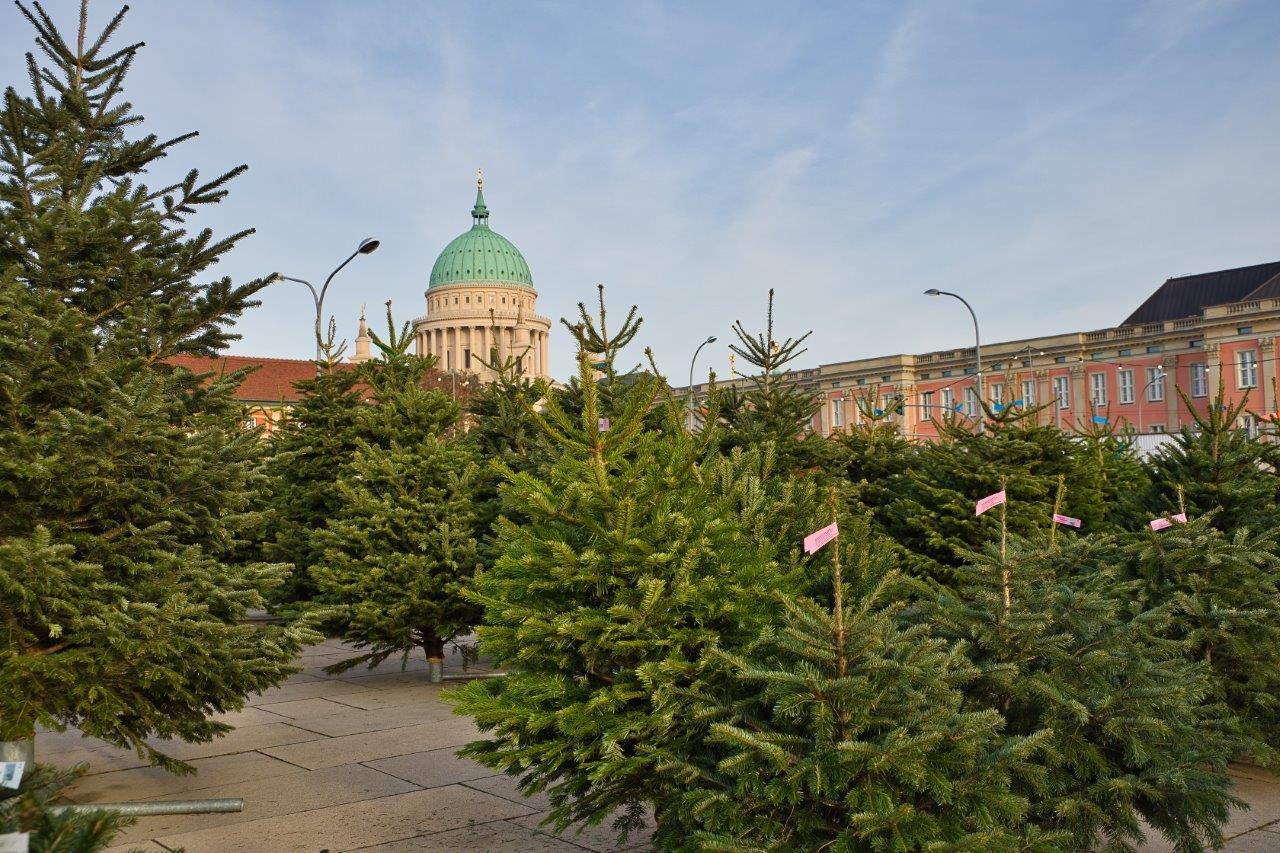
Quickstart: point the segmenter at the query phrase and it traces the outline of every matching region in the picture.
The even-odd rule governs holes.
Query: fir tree
[[[1143,820],[1187,852],[1222,843],[1221,828],[1233,803],[1227,766],[1242,741],[1226,707],[1215,700],[1207,665],[1187,659],[1179,643],[1166,636],[1173,616],[1168,608],[1147,608],[1138,603],[1140,584],[1117,577],[1108,568],[1118,559],[1116,540],[1106,534],[1074,539],[1007,540],[1003,522],[999,546],[991,545],[959,571],[959,594],[942,596],[922,615],[942,637],[967,644],[972,661],[982,674],[964,688],[974,708],[999,710],[1011,736],[1050,733],[1033,771],[1015,774],[1015,792],[1026,795],[1031,805],[1025,821],[1046,831],[1069,833],[1069,849],[1133,850],[1144,839]]]
[[[1146,606],[1166,609],[1173,615],[1165,634],[1182,645],[1188,658],[1210,665],[1214,679],[1214,694],[1240,724],[1248,740],[1242,750],[1254,760],[1271,767],[1280,766],[1280,659],[1275,651],[1280,648],[1280,530],[1273,528],[1257,533],[1242,528],[1229,535],[1216,528],[1217,512],[1158,532],[1147,529],[1127,537],[1127,543],[1114,561],[1117,571],[1139,583],[1134,600]]]
[[[699,751],[711,721],[689,714],[693,695],[725,674],[725,666],[706,656],[711,647],[741,648],[771,614],[771,591],[795,589],[801,580],[773,559],[778,542],[760,534],[768,517],[782,514],[756,477],[762,463],[746,454],[703,462],[699,440],[685,434],[679,403],[657,407],[659,380],[642,373],[614,398],[615,413],[604,431],[588,335],[579,330],[582,413],[570,416],[552,396],[540,420],[562,454],[542,476],[507,471],[503,500],[527,520],[519,526],[500,519],[502,553],[496,564],[477,574],[470,595],[486,609],[484,623],[478,630],[484,650],[512,672],[503,679],[471,683],[456,694],[457,711],[471,715],[493,739],[468,745],[463,754],[518,776],[525,793],[547,790],[553,806],[549,820],[561,828],[580,821],[597,822],[623,808],[625,830],[644,801],[653,802],[660,831],[677,838],[684,833],[683,818],[672,802],[679,789],[665,782],[662,769]],[[665,420],[665,430],[645,426],[652,410]]]
[[[309,572],[323,557],[323,546],[316,535],[343,505],[335,487],[342,466],[351,460],[357,448],[357,418],[363,403],[356,372],[330,364],[322,365],[314,378],[295,383],[300,395],[298,403],[289,411],[270,441],[270,454],[264,469],[270,483],[263,548],[266,558],[293,565],[288,581],[277,597],[278,604],[309,601],[317,591]]]
[[[831,609],[804,598],[775,597],[783,617],[743,656],[720,652],[755,701],[741,703],[729,720],[714,724],[712,739],[727,750],[712,773],[691,771],[684,802],[703,828],[684,848],[708,850],[1056,850],[1065,838],[1020,828],[1029,806],[1026,797],[1010,791],[1012,770],[1031,761],[1048,733],[1010,739],[1000,733],[1005,721],[995,709],[967,710],[962,687],[978,675],[960,645],[929,636],[927,625],[905,623],[900,616],[914,594],[909,583],[890,567],[891,550],[876,542],[865,521],[845,518],[831,546],[835,595]]]
[[[263,605],[263,592],[280,583],[284,567],[232,561],[251,525],[250,501],[256,487],[257,436],[240,428],[231,394],[239,375],[207,381],[163,361],[177,354],[209,355],[234,337],[228,328],[266,281],[240,285],[201,277],[249,231],[218,239],[208,231],[188,233],[187,220],[203,207],[220,200],[240,168],[204,183],[193,169],[178,183],[154,190],[136,180],[187,136],[161,143],[154,136],[130,137],[140,120],[120,94],[138,47],[107,48],[125,13],[118,13],[95,39],[87,34],[87,7],[82,3],[79,36],[68,43],[39,5],[19,8],[35,28],[47,68],[28,57],[32,90],[25,98],[8,88],[0,115],[0,356],[0,490],[7,502],[0,525],[0,692],[0,741],[30,737],[37,726],[72,726],[181,770],[146,742],[154,736],[206,741],[230,728],[209,715],[240,707],[246,694],[274,685],[291,671],[290,660],[309,634],[299,629],[243,625],[246,609]]]
[[[356,412],[357,450],[334,484],[338,508],[317,537],[324,556],[310,571],[320,591],[315,601],[328,606],[344,637],[368,652],[329,668],[339,672],[364,662],[373,667],[391,655],[421,648],[428,659],[442,658],[446,641],[469,630],[478,620],[479,608],[463,599],[459,592],[478,567],[476,485],[479,464],[474,449],[456,428],[460,411],[447,394],[422,387],[432,360],[408,353],[412,340],[407,322],[398,334],[388,305],[388,339],[372,336],[385,358],[361,364],[356,373],[367,388],[371,401]]]
[[[1225,392],[1221,384],[1205,415],[1198,414],[1185,394],[1179,389],[1184,405],[1194,418],[1194,424],[1180,430],[1173,442],[1163,447],[1148,461],[1152,481],[1143,502],[1149,516],[1185,511],[1196,517],[1212,514],[1213,524],[1229,535],[1242,527],[1261,532],[1280,525],[1280,445],[1253,439],[1236,425],[1247,410],[1248,398],[1230,405],[1224,401]]]
[[[29,853],[93,853],[107,848],[118,833],[134,823],[136,818],[126,817],[117,812],[103,810],[86,812],[58,811],[53,807],[78,776],[84,772],[86,766],[82,765],[75,770],[64,770],[46,766],[27,767],[17,790],[0,786],[0,838],[7,833],[30,832]]]

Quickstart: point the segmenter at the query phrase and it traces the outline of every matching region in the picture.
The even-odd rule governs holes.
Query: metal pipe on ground
[[[450,680],[469,680],[489,678],[505,677],[509,673],[500,671],[501,672],[480,672],[456,674],[445,674],[441,676],[441,680],[449,681]]]
[[[111,811],[122,815],[140,817],[170,815],[227,813],[242,812],[244,808],[244,800],[240,798],[218,798],[212,799],[177,800],[150,802],[120,803],[99,803],[51,806],[50,810],[55,813],[76,812]]]

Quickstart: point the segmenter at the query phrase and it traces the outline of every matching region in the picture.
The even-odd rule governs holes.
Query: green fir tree
[[[463,599],[460,592],[478,567],[477,453],[458,427],[460,410],[446,393],[422,387],[433,360],[408,353],[412,340],[408,323],[397,333],[388,303],[388,337],[371,336],[385,357],[361,364],[356,375],[368,390],[369,404],[359,408],[356,419],[357,449],[334,483],[337,509],[317,538],[324,555],[310,570],[319,591],[316,599],[345,638],[367,652],[329,668],[336,673],[363,663],[373,667],[391,655],[421,649],[428,659],[443,658],[446,641],[466,632],[479,621],[479,607]]]
[[[141,119],[121,95],[139,45],[108,48],[125,14],[121,10],[96,37],[88,32],[88,4],[82,4],[78,35],[67,41],[40,5],[18,7],[35,29],[45,67],[29,56],[31,94],[6,89],[0,115],[0,426],[0,492],[6,500],[0,532],[0,741],[31,737],[37,726],[72,726],[179,770],[187,767],[156,752],[154,737],[207,741],[231,728],[211,718],[285,678],[308,631],[244,624],[246,609],[263,606],[263,593],[281,583],[285,567],[234,560],[255,525],[251,500],[257,488],[258,437],[241,429],[232,393],[239,376],[203,378],[165,362],[175,354],[210,355],[234,338],[228,328],[266,283],[204,278],[247,231],[223,238],[190,229],[189,220],[201,209],[222,199],[239,168],[206,182],[193,170],[175,184],[154,188],[138,181],[187,136],[165,142],[135,133]]]

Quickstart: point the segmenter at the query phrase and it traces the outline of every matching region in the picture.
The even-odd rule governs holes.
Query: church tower
[[[551,321],[536,314],[536,294],[527,262],[512,243],[489,227],[489,213],[483,194],[483,176],[477,172],[477,197],[472,211],[473,227],[446,245],[433,266],[426,295],[427,314],[414,322],[417,353],[436,356],[440,371],[476,374],[483,382],[494,378],[494,373],[482,362],[501,363],[510,358],[517,361],[519,373],[537,377],[549,377],[548,341]]]

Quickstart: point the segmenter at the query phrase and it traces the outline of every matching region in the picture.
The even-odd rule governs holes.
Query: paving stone
[[[377,689],[360,687],[358,683],[346,682],[343,687],[351,688],[326,695],[334,701],[352,707],[368,710],[373,710],[410,705],[419,705],[429,702],[438,702],[442,689],[441,685],[424,682],[420,683],[404,683],[391,687],[384,686]]]
[[[117,771],[151,766],[149,760],[132,751],[91,739],[88,746],[62,748],[55,751],[42,751],[39,736],[36,745],[36,754],[38,762],[47,763],[66,769],[81,763],[88,763],[91,773],[99,773]]]
[[[137,841],[175,834],[237,824],[259,819],[383,797],[418,790],[415,785],[361,765],[356,764],[332,768],[323,772],[299,771],[269,778],[245,781],[185,792],[182,798],[213,798],[236,797],[245,800],[243,812],[206,815],[184,815],[145,817],[119,837],[121,841]]]
[[[1251,805],[1248,810],[1233,810],[1227,823],[1223,828],[1223,835],[1229,839],[1239,834],[1280,820],[1280,781],[1255,778],[1251,776],[1237,776],[1231,792]]]
[[[177,776],[158,767],[151,766],[105,773],[97,773],[81,778],[68,790],[68,796],[73,802],[82,803],[130,801],[161,797],[183,798],[186,792],[250,780],[267,778],[296,772],[298,768],[280,760],[255,752],[250,752],[206,758],[191,762],[198,772],[194,775]]]
[[[364,762],[422,751],[423,746],[439,748],[460,746],[476,738],[478,733],[470,719],[457,717],[446,720],[386,730],[318,740],[282,746],[265,748],[262,752],[308,769],[315,769],[349,763]]]
[[[429,788],[469,781],[492,775],[495,771],[467,759],[457,757],[453,748],[425,751],[366,762],[367,766],[371,767],[424,788]]]
[[[652,828],[630,833],[625,844],[619,844],[619,831],[612,829],[611,820],[607,819],[597,826],[573,826],[560,833],[556,837],[583,848],[601,853],[615,853],[615,851],[636,851],[652,849],[651,838]],[[546,818],[546,812],[539,812],[510,820],[511,822],[529,828],[536,828],[545,833],[555,834],[551,826],[540,826],[541,821]]]
[[[466,828],[416,837],[400,841],[363,848],[362,853],[421,853],[425,851],[458,851],[464,853],[471,851],[514,853],[581,853],[583,848],[507,821],[496,821]]]
[[[528,811],[517,804],[458,786],[447,786],[322,809],[256,820],[234,825],[157,837],[157,841],[166,846],[183,848],[189,853],[266,850],[278,853],[293,851],[350,850],[407,839],[434,832],[444,832],[521,815]]]
[[[1276,853],[1280,848],[1280,836],[1262,832],[1249,832],[1249,833],[1230,839],[1225,843],[1222,849],[1231,853]]]
[[[183,761],[255,750],[269,746],[275,746],[319,739],[322,735],[280,722],[239,727],[226,734],[207,743],[188,743],[180,741],[155,740],[151,742],[154,748],[168,756]]]
[[[359,709],[338,703],[331,703],[331,707],[339,709],[337,713],[299,719],[294,724],[300,727],[332,737],[397,728],[421,723],[448,720],[455,716],[450,709],[436,701],[426,699],[415,703],[372,710]]]
[[[257,707],[269,710],[273,714],[294,721],[346,712],[351,710],[350,706],[336,703],[328,698],[309,698],[262,705]]]
[[[466,786],[478,789],[487,793],[527,805],[539,812],[549,811],[551,807],[549,799],[545,791],[526,797],[518,788],[516,778],[506,774],[502,773],[467,781]]]
[[[239,727],[258,725],[275,722],[286,722],[286,719],[270,711],[257,707],[247,706],[237,711],[230,711],[211,715],[210,719],[220,722],[224,722]]]
[[[247,705],[254,707],[279,703],[292,700],[320,697],[332,697],[346,693],[356,693],[367,689],[353,684],[343,683],[330,679],[317,679],[311,681],[287,683],[279,687],[270,688],[262,693],[249,698]]]
[[[113,846],[104,849],[101,853],[172,853],[169,848],[163,847],[152,841],[146,840],[117,845],[113,843]]]

